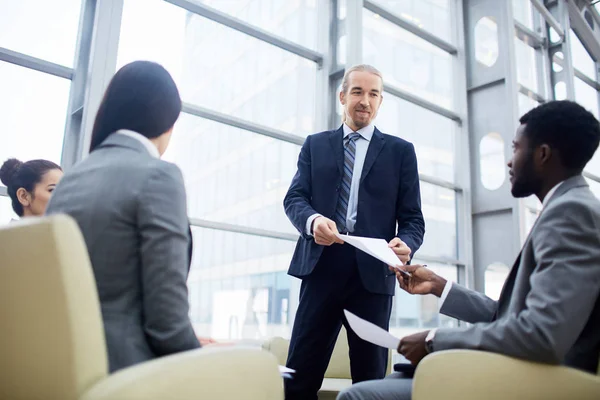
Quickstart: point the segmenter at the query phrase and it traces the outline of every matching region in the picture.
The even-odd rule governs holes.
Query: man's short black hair
[[[565,100],[563,101],[552,101],[541,105],[529,111],[520,118],[520,124],[526,124],[524,135],[529,139],[531,149],[544,143],[559,151],[563,165],[567,168],[581,172],[585,166],[594,154],[600,143],[600,124],[593,114],[574,102]]]

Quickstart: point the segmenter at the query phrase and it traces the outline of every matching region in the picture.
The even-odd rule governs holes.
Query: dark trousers
[[[353,383],[375,379],[382,379],[385,375],[388,357],[388,350],[360,339],[349,327],[343,313],[345,309],[387,330],[391,311],[392,296],[370,293],[363,287],[359,274],[356,259],[356,250],[349,245],[334,244],[325,248],[313,272],[303,279],[300,291],[300,300],[294,323],[287,361],[287,367],[297,370],[292,379],[284,380],[286,400],[310,400],[317,399],[317,393],[320,388],[342,324],[347,328],[351,372]]]

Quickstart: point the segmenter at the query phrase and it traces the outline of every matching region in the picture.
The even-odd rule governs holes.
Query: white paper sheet
[[[336,236],[349,244],[383,262],[390,266],[395,267],[404,274],[410,276],[410,273],[403,271],[396,267],[401,266],[404,265],[403,264],[391,248],[389,247],[387,242],[383,239],[371,238],[355,236],[343,235],[338,233]]]
[[[281,374],[288,373],[293,373],[297,372],[295,370],[282,365],[279,365],[279,370]]]
[[[355,315],[347,310],[344,310],[345,315],[353,331],[362,339],[385,348],[397,350],[400,343],[400,339],[392,335],[387,331],[370,322],[367,321]]]

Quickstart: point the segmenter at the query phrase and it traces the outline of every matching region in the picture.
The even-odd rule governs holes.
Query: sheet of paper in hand
[[[401,272],[410,277],[410,273],[403,271],[397,267],[404,265],[402,262],[397,256],[384,239],[363,237],[337,234],[336,236],[345,242],[360,250],[385,263],[390,266],[394,267]]]
[[[347,310],[344,310],[345,315],[351,328],[358,336],[364,340],[380,346],[386,348],[397,350],[399,346],[400,339],[392,335],[387,331],[374,324],[359,317]]]

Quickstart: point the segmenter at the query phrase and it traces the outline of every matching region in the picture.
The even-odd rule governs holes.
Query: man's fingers
[[[412,273],[419,268],[424,267],[421,265],[415,264],[417,265],[404,265],[400,267],[399,268],[407,272]]]
[[[388,246],[392,248],[392,247],[396,247],[402,244],[403,243],[399,238],[395,237],[389,242]]]
[[[334,242],[339,244],[343,244],[345,242],[335,234],[339,234],[336,223],[334,221],[330,220],[328,221],[327,222],[327,226],[329,230],[328,234],[330,235],[330,239]]]

